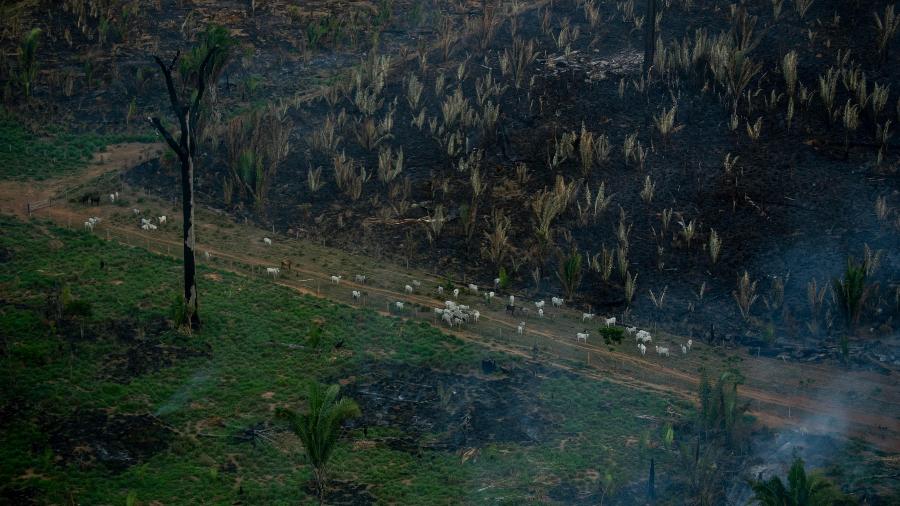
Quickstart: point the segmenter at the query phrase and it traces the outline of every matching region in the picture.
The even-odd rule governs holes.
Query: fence
[[[40,200],[33,202],[29,202],[26,204],[27,210],[27,214],[30,216],[34,211],[52,206],[53,202],[53,199],[43,199],[45,200]]]

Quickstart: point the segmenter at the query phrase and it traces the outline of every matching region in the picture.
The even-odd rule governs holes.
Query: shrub
[[[624,330],[619,327],[607,327],[603,326],[599,328],[599,333],[604,340],[605,344],[609,345],[614,343],[617,344],[621,343],[624,334]]]

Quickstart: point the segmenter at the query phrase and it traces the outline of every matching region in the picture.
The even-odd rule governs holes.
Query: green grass
[[[108,145],[123,142],[136,141],[151,142],[155,139],[149,135],[77,133],[53,131],[41,136],[29,132],[20,125],[12,115],[4,111],[0,111],[0,180],[16,180],[43,179],[73,174],[84,168],[91,159],[94,153],[102,150]]]
[[[0,268],[0,335],[6,336],[0,362],[0,412],[5,420],[0,430],[0,502],[28,495],[40,503],[124,504],[131,493],[142,503],[189,504],[227,503],[288,504],[312,500],[301,487],[311,475],[301,456],[286,449],[299,447],[291,435],[278,433],[279,445],[242,443],[228,436],[256,423],[272,421],[274,405],[299,406],[306,381],[351,377],[365,364],[404,364],[469,374],[480,368],[480,359],[490,355],[507,364],[519,361],[445,334],[423,323],[407,322],[305,296],[262,280],[200,268],[202,331],[190,338],[169,329],[152,339],[205,353],[123,381],[112,375],[112,357],[121,356],[131,344],[104,331],[104,322],[131,318],[146,323],[167,315],[173,296],[179,292],[180,263],[144,251],[107,243],[92,235],[37,222],[26,223],[0,216]],[[343,440],[334,456],[334,478],[367,485],[377,501],[409,504],[520,503],[563,479],[585,489],[596,487],[587,470],[610,471],[623,483],[641,477],[649,454],[655,456],[659,467],[671,462],[671,455],[657,447],[643,448],[634,443],[645,433],[658,442],[662,424],[636,417],[643,414],[665,419],[666,400],[604,382],[578,379],[562,373],[543,378],[534,394],[541,412],[552,422],[541,441],[532,445],[492,444],[481,449],[476,459],[465,462],[455,452],[427,450],[420,455],[379,444],[357,447]],[[57,460],[51,445],[52,428],[80,412],[105,409],[115,413],[151,413],[178,432],[166,449],[118,473],[99,465],[67,465]],[[91,302],[93,313],[85,339],[58,337],[44,316],[47,292],[57,283],[67,286],[73,298]],[[324,346],[317,350],[285,346],[301,343],[313,322],[322,322]],[[404,430],[400,427],[370,429],[369,437]],[[343,351],[333,351],[331,343],[345,339]],[[362,439],[362,431],[354,431],[352,439]]]

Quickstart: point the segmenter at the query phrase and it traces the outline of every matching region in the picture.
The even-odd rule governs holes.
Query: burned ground
[[[451,451],[497,443],[531,444],[544,441],[554,425],[534,393],[540,381],[536,371],[517,367],[490,375],[452,373],[397,364],[371,364],[345,388],[345,392],[359,403],[364,414],[354,425],[365,428],[371,426],[391,427],[404,431],[405,437],[400,441],[387,443],[397,447],[420,451],[429,449]]]
[[[121,472],[134,465],[142,463],[168,447],[175,435],[161,420],[149,414],[119,414],[100,411],[75,411],[70,417],[47,424],[50,448],[63,465],[74,465],[85,469],[99,464],[114,472]]]
[[[763,72],[754,81],[757,102],[740,106],[737,129],[731,131],[729,109],[704,68],[669,73],[638,90],[640,79],[639,35],[618,19],[614,6],[600,4],[608,24],[591,33],[581,11],[562,1],[550,9],[521,13],[516,39],[534,40],[543,52],[527,70],[535,85],[518,89],[498,71],[500,54],[514,42],[507,23],[501,26],[489,51],[472,48],[467,61],[460,50],[446,63],[432,52],[433,65],[423,72],[415,60],[397,65],[385,82],[384,97],[398,97],[392,136],[381,145],[405,151],[404,182],[381,187],[373,178],[358,201],[349,198],[328,174],[334,153],[343,153],[374,173],[380,149],[364,149],[354,140],[354,118],[366,118],[355,109],[350,90],[341,89],[335,106],[320,100],[291,109],[293,149],[274,176],[262,209],[241,198],[227,205],[235,217],[359,253],[417,265],[453,279],[486,282],[496,276],[498,266],[478,260],[494,209],[510,217],[512,253],[503,266],[512,274],[512,291],[541,298],[561,292],[555,273],[558,256],[573,246],[589,255],[618,247],[615,235],[621,208],[630,231],[627,250],[629,271],[639,276],[637,295],[630,306],[623,295],[623,273],[616,272],[607,280],[587,268],[573,304],[613,315],[625,311],[638,320],[660,324],[674,332],[698,336],[710,332],[737,343],[747,331],[770,346],[776,337],[787,343],[813,343],[843,327],[836,310],[823,322],[807,306],[807,283],[815,279],[823,287],[842,272],[847,256],[863,257],[864,247],[884,252],[871,280],[880,284],[881,295],[869,299],[869,326],[875,335],[893,334],[897,305],[890,303],[900,270],[896,229],[877,219],[872,206],[878,196],[896,197],[896,157],[890,155],[876,167],[870,136],[875,127],[863,110],[864,126],[852,135],[847,153],[841,128],[823,115],[814,101],[798,109],[792,124],[786,121],[783,96],[775,106],[766,104],[765,94],[782,86],[783,76]],[[805,41],[805,21],[787,15],[775,23],[769,6],[747,6],[748,15],[757,17],[759,43],[750,54],[765,69],[778,67],[785,51],[796,47],[800,57],[799,81],[810,88],[836,57],[849,49],[870,83],[890,83],[898,64],[893,58],[882,64],[869,55],[870,35],[854,38],[871,15],[840,4],[815,3],[810,16],[836,15],[845,22],[821,29],[829,44]],[[457,157],[447,155],[438,137],[409,123],[416,113],[405,101],[408,76],[417,75],[424,86],[423,101],[428,118],[441,119],[441,101],[457,87],[473,102],[478,82],[490,76],[509,88],[497,97],[509,143],[504,157],[495,137],[470,129],[465,140],[483,151],[480,174],[488,188],[476,207],[470,203],[469,175],[456,171]],[[558,218],[553,246],[546,261],[535,260],[534,218],[528,199],[543,188],[552,187],[558,174],[578,185],[578,197],[604,183],[613,203],[591,225],[580,225],[573,206]],[[582,126],[609,139],[613,154],[583,179],[573,158],[554,171],[546,168],[554,143],[566,132],[577,132]],[[714,2],[695,2],[693,8],[668,10],[660,27],[665,48],[703,27],[711,34],[729,29],[728,8],[714,9]],[[198,192],[207,206],[222,208],[222,182],[228,177],[222,144],[211,155]],[[129,183],[175,198],[174,173],[153,162],[128,174]],[[742,321],[734,297],[736,278],[746,270],[759,287],[751,322]],[[551,21],[582,28],[567,58],[539,27],[546,11]],[[334,151],[318,149],[311,140],[329,115],[348,114]],[[655,132],[654,119],[672,104],[677,104],[677,123],[684,129],[664,139]],[[623,159],[621,147],[631,133],[650,151],[642,168]],[[444,231],[430,244],[421,222],[442,205],[448,218]],[[724,245],[718,262],[711,266],[705,241],[713,229]],[[324,187],[313,194],[306,183],[308,169],[323,167]],[[644,202],[639,194],[646,177],[656,186],[652,202]],[[758,141],[747,139],[746,129],[760,117],[764,126]],[[698,231],[691,245],[681,237],[682,227],[694,223]],[[477,207],[473,233],[467,235],[463,215]],[[651,304],[649,292],[666,293],[667,303],[658,308]],[[528,182],[516,182],[517,163],[530,167]],[[445,92],[435,97],[434,86],[437,74],[446,75]],[[723,169],[724,156],[739,157],[733,175]],[[466,61],[466,78],[456,80],[457,64]],[[666,211],[674,213],[667,228],[660,221]],[[447,190],[434,190],[439,181],[447,181]],[[530,271],[540,268],[538,286]]]

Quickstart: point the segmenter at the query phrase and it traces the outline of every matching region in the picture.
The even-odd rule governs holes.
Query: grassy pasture
[[[124,142],[137,141],[151,142],[155,139],[148,135],[80,133],[52,130],[43,135],[37,135],[24,129],[13,117],[4,111],[0,111],[0,180],[41,180],[75,174],[89,163],[95,153],[101,151],[108,145]]]
[[[482,375],[479,360],[492,356],[516,376],[530,364],[444,334],[426,324],[405,321],[304,296],[271,283],[201,267],[203,331],[191,337],[174,332],[165,320],[181,274],[178,262],[46,224],[2,218],[0,281],[0,324],[6,336],[0,370],[6,388],[0,396],[5,419],[0,474],[2,498],[21,502],[58,503],[74,498],[85,504],[121,504],[129,497],[172,504],[233,502],[280,504],[311,499],[304,483],[310,474],[297,440],[273,421],[272,410],[279,405],[298,406],[307,380],[342,381],[352,390],[360,378],[402,368],[436,372],[462,383],[502,387],[505,373]],[[562,484],[585,495],[598,490],[598,476],[610,471],[622,484],[643,478],[643,462],[655,455],[659,467],[673,459],[659,444],[666,414],[666,399],[541,368],[526,394],[509,404],[514,411],[524,404],[540,422],[541,437],[532,442],[490,442],[474,447],[436,449],[425,444],[417,452],[390,443],[409,435],[406,427],[387,424],[351,427],[334,458],[335,493],[378,502],[442,504],[460,501],[513,503],[536,497],[553,496]],[[83,338],[79,323],[52,328],[46,316],[47,295],[59,283],[72,298],[91,303]],[[455,430],[451,422],[432,434],[414,434],[423,441],[445,440]],[[318,323],[324,329],[321,345],[311,349],[305,335]],[[125,452],[120,460],[101,455],[103,449]],[[244,437],[262,432],[266,438]]]

